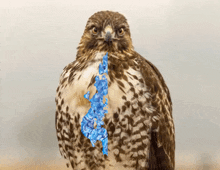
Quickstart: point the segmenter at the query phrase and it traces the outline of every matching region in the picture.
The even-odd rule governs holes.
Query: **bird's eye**
[[[94,27],[92,28],[92,32],[95,36],[98,32],[98,31],[96,27]]]
[[[118,31],[119,36],[123,36],[125,32],[123,28],[120,28]]]

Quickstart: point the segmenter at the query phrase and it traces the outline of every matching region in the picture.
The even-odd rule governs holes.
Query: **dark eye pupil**
[[[98,29],[94,28],[94,32],[97,32],[97,30]]]

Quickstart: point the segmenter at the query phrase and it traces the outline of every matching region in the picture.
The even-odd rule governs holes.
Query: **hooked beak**
[[[108,43],[108,46],[112,41],[113,36],[112,33],[113,35],[113,30],[111,26],[109,25],[107,25],[104,32],[105,33],[104,36],[104,41]]]
[[[107,42],[111,42],[112,40],[112,35],[109,31],[107,32],[106,32],[104,40]]]

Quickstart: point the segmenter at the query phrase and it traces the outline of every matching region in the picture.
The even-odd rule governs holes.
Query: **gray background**
[[[206,161],[215,164],[220,163],[220,67],[220,1],[216,0],[211,1],[199,0],[161,0],[125,1],[113,0],[103,1],[67,0],[63,1],[59,0],[48,1],[44,0],[11,0],[1,2],[0,9],[0,81],[0,166],[11,166],[15,161],[26,164],[25,162],[41,164],[51,160],[61,160],[58,150],[58,145],[55,132],[55,92],[62,69],[69,63],[75,60],[76,49],[82,35],[88,18],[94,13],[101,10],[110,10],[117,11],[125,15],[130,25],[132,40],[136,51],[156,65],[161,72],[170,90],[173,103],[173,111],[176,133],[176,162],[177,166],[189,165],[191,167]]]

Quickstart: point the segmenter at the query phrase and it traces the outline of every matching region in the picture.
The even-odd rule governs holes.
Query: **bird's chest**
[[[138,70],[135,70],[128,66],[128,68],[123,70],[123,68],[117,69],[119,68],[112,68],[110,63],[109,65],[111,68],[108,69],[108,75],[106,75],[108,82],[108,92],[107,96],[105,96],[108,100],[108,106],[106,109],[108,110],[108,114],[106,114],[105,118],[110,119],[116,118],[119,119],[123,119],[123,116],[128,115],[134,114],[134,108],[132,111],[132,108],[143,106],[149,96],[147,89],[144,84],[142,76]],[[83,70],[74,70],[74,78],[73,82],[68,85],[63,93],[63,94],[67,100],[65,103],[69,105],[70,113],[73,108],[72,112],[77,111],[80,115],[80,123],[82,120],[83,116],[85,116],[91,106],[90,102],[84,98],[84,94],[90,91],[90,100],[94,94],[97,93],[96,87],[94,85],[96,76],[103,77],[99,73],[99,64],[103,61],[101,61],[103,54],[99,54],[101,55],[97,55],[97,58],[95,62],[88,63]],[[72,72],[67,72],[68,77]],[[119,71],[121,76],[117,76]]]
[[[149,139],[146,137],[148,133],[146,129],[149,129],[149,118],[146,116],[154,110],[151,107],[149,100],[150,96],[147,88],[144,84],[142,75],[138,70],[129,66],[125,69],[110,66],[115,63],[109,62],[108,76],[106,75],[108,82],[108,93],[106,97],[108,100],[108,107],[106,108],[108,112],[103,119],[104,123],[104,128],[107,129],[108,135],[108,147],[109,151],[108,160],[106,164],[110,166],[110,164],[121,169],[122,165],[119,161],[124,161],[123,165],[127,165],[135,164],[135,162],[129,161],[132,156],[138,155],[132,151],[134,151],[146,144]],[[72,123],[80,126],[82,119],[87,113],[91,106],[91,103],[83,96],[90,90],[90,100],[97,91],[94,85],[95,81],[95,77],[99,75],[99,65],[101,62],[101,57],[95,62],[90,63],[80,70],[75,69],[73,74],[70,69],[62,76],[73,80],[71,83],[63,84],[61,97],[65,99],[65,104],[64,108],[68,107],[68,111],[73,121]],[[91,154],[97,154],[100,159],[104,159],[102,154],[101,147],[96,144],[97,149]],[[77,142],[75,142],[74,147],[78,146]],[[143,151],[143,155],[147,153],[147,151]],[[74,65],[78,65],[77,61]],[[78,134],[78,131],[73,133]]]

